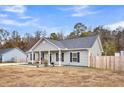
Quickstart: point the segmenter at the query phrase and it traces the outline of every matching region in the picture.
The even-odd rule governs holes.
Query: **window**
[[[64,53],[61,53],[61,61],[64,62]],[[59,55],[60,54],[56,53],[56,61],[59,61]]]
[[[70,53],[70,62],[79,62],[80,60],[80,56],[79,52],[72,52],[74,53]]]
[[[78,58],[77,57],[77,53],[72,53],[72,60],[73,62],[77,62]]]
[[[61,57],[62,62],[64,62],[64,52],[63,54],[62,52]]]
[[[56,55],[56,61],[59,61],[59,57],[57,52]]]
[[[35,60],[35,52],[33,55],[33,60]]]
[[[30,60],[32,60],[32,54],[30,54]]]
[[[0,63],[2,60],[2,56],[0,54]]]

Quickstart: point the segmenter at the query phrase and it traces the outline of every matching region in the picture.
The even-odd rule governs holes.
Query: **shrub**
[[[28,64],[32,64],[32,62],[28,62]]]

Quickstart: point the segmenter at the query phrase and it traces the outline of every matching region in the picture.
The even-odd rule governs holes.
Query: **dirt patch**
[[[112,72],[110,71],[95,69],[91,68],[75,67],[48,67],[34,68],[30,67],[16,66],[3,66],[5,67],[0,67],[0,86],[3,87],[62,87],[60,86],[67,87],[72,87],[85,86],[92,87],[99,86],[103,87],[120,86],[124,86],[124,74],[123,72],[119,73]]]

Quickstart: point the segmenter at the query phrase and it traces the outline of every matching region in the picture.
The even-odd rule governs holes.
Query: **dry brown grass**
[[[48,67],[34,68],[30,67],[16,66],[2,66],[4,67],[0,67],[0,86],[2,87],[6,86],[7,87],[30,87],[28,86],[37,87],[41,87],[39,86],[45,87],[49,86],[50,87],[54,87],[65,86],[69,87],[76,86],[74,87],[83,86],[90,86],[88,87],[94,86],[92,87],[99,86],[124,86],[124,73],[116,73],[109,71],[102,70],[89,68],[77,67]]]

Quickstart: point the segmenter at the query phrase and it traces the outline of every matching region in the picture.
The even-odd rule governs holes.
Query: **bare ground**
[[[36,68],[32,67],[16,66],[4,66],[0,67],[0,87],[82,87],[80,86],[89,87],[94,87],[98,86],[103,87],[120,86],[124,86],[124,72],[119,72],[117,73],[110,71],[103,70],[90,68],[78,67],[44,67]]]

